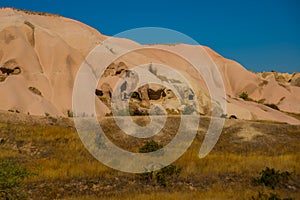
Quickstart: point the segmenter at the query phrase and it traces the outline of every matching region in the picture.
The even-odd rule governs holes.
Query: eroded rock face
[[[8,77],[7,76],[6,74],[2,74],[1,70],[0,73],[0,82],[6,81],[4,80]]]
[[[158,83],[147,83],[142,81],[143,85],[138,88],[136,86],[140,78],[136,71],[129,69],[125,62],[119,62],[117,66],[115,63],[109,65],[102,77],[106,79],[105,80],[100,89],[96,90],[96,95],[111,109],[118,110],[121,114],[126,113],[126,101],[129,100],[129,113],[132,115],[148,115],[151,111],[158,115],[165,113],[159,108],[153,110],[153,106],[156,104],[160,104],[168,114],[181,114],[179,113],[191,114],[195,111],[198,112],[194,101],[195,99],[195,94],[187,85],[178,80],[173,78],[169,78],[165,75],[160,74],[159,70],[151,64],[149,68],[144,68],[139,73],[143,74],[141,77],[145,76],[153,79],[157,79]],[[118,81],[118,86],[113,86],[119,88],[118,91],[114,92],[115,97],[120,105],[113,105],[113,108],[109,105],[112,101],[112,85]],[[172,89],[166,88],[163,82],[167,82],[168,87],[171,87]],[[178,92],[179,98],[174,94],[173,89]],[[162,81],[161,79],[162,75],[164,79]]]
[[[117,69],[115,73],[115,75],[119,75],[117,76],[122,77],[126,72],[128,68],[126,64],[124,62],[120,62],[117,67]]]
[[[12,59],[7,61],[0,67],[0,82],[5,80],[8,76],[13,75],[17,75],[21,73],[21,68],[19,67],[17,62],[15,61],[17,60]]]
[[[105,83],[101,86],[102,95],[103,99],[102,99],[103,101],[106,105],[107,106],[110,108],[111,106],[111,104],[112,90],[109,84]]]
[[[103,76],[106,77],[115,75],[117,70],[117,67],[115,63],[111,63],[106,69],[104,72]]]
[[[148,83],[147,85],[145,85],[139,88],[138,91],[139,94],[141,99],[141,106],[146,108],[150,108],[150,101],[148,93],[149,87]]]
[[[121,77],[128,71],[128,67],[124,62],[120,62],[117,64],[113,62],[113,63],[110,64],[106,69],[103,74],[103,77],[116,76]]]
[[[164,92],[163,102],[162,103],[163,107],[167,109],[167,111],[174,113],[179,113],[178,109],[180,105],[179,101],[178,100],[176,97],[176,95],[172,92],[173,91],[169,89],[165,89]]]
[[[282,73],[273,71],[271,72],[262,72],[257,74],[264,79],[268,80],[272,80],[273,79],[279,83],[283,83],[287,84],[289,83],[294,86],[299,86],[298,82],[297,81],[298,77],[299,77],[299,73],[298,72],[292,73],[294,74]],[[296,82],[298,83],[294,83]]]
[[[300,87],[300,73],[294,73],[290,81],[291,85]]]
[[[38,16],[11,9],[0,9],[0,93],[0,110],[17,109],[24,113],[30,113],[34,115],[43,115],[48,112],[51,116],[66,116],[67,111],[72,108],[72,91],[77,72],[84,59],[94,47],[108,38],[92,28],[78,22],[61,17]],[[182,52],[189,52],[186,59],[192,59],[198,56],[197,50],[205,51],[220,69],[227,95],[226,99],[227,105],[231,110],[221,114],[234,114],[240,119],[253,119],[270,120],[299,124],[299,120],[289,116],[284,112],[300,113],[299,98],[299,73],[291,74],[272,72],[257,74],[248,71],[237,62],[224,58],[208,47],[182,44],[175,45],[163,45],[172,51],[176,49]],[[110,65],[104,73],[102,81],[97,88],[96,94],[105,104],[96,100],[96,107],[99,115],[110,113],[111,90],[119,79],[123,79],[127,72],[133,67],[150,63],[146,70],[151,80],[156,80],[163,85],[169,84],[185,98],[181,102],[176,96],[163,88],[157,89],[150,85],[147,91],[139,91],[134,87],[136,98],[132,109],[136,109],[141,113],[148,112],[148,107],[157,103],[161,103],[163,107],[171,112],[190,112],[193,94],[189,94],[184,85],[176,78],[172,77],[155,64],[170,65],[181,74],[188,77],[195,94],[195,98],[199,103],[199,114],[210,115],[212,106],[211,99],[204,80],[196,75],[195,70],[191,69],[190,64],[184,61],[177,56],[168,55],[163,51],[157,51],[156,47],[162,47],[158,44],[152,49],[147,48],[147,51],[140,51],[120,58]],[[117,38],[119,46],[108,50],[115,51],[129,47],[142,47],[144,46],[127,39]],[[248,102],[237,98],[243,92],[248,92],[249,96],[254,101]],[[277,105],[282,112],[265,108],[264,103]],[[130,85],[127,81],[126,90],[126,98],[131,98]],[[32,86],[39,90],[32,89],[28,89]],[[101,87],[103,83],[107,84]]]
[[[164,89],[152,90],[154,89],[149,88],[148,93],[149,99],[152,100],[158,100],[163,99],[161,98],[165,96],[165,94]]]

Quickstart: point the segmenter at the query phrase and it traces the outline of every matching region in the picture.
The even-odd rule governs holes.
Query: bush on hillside
[[[156,183],[157,183],[161,186],[166,187],[168,183],[172,180],[172,178],[178,177],[182,169],[182,168],[172,164],[161,169],[156,171],[148,170],[140,175],[141,179],[148,181],[154,180],[153,179],[154,175],[156,179]],[[149,141],[151,142],[146,142],[139,150],[140,153],[147,153],[156,151],[162,148],[163,146],[154,141]]]
[[[276,170],[273,168],[266,167],[265,169],[260,172],[260,177],[254,178],[253,181],[256,184],[262,184],[273,189],[281,183],[288,180],[291,174],[287,171],[283,172],[281,172],[278,170]]]
[[[242,92],[239,96],[239,98],[241,98],[245,100],[246,100],[250,97],[248,97],[248,93],[246,92]]]

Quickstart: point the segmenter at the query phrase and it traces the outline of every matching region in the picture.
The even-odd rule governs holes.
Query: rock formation
[[[171,50],[176,49],[182,52],[188,52],[190,58],[196,57],[195,49],[200,48],[205,50],[217,66],[223,78],[227,96],[226,97],[227,107],[225,115],[229,116],[233,115],[240,119],[270,120],[298,124],[300,121],[287,113],[300,114],[300,77],[299,72],[292,74],[284,74],[276,72],[266,72],[256,74],[247,70],[237,62],[225,58],[218,54],[208,47],[182,44],[170,45],[163,45],[155,44],[152,50],[137,52],[123,57],[109,65],[103,74],[95,93],[100,98],[96,98],[96,105],[97,113],[102,116],[111,112],[110,106],[112,93],[117,82],[126,78],[132,68],[146,63],[150,64],[147,70],[153,78],[159,80],[163,86],[157,89],[152,84],[138,88],[132,93],[128,92],[132,85],[128,84],[123,92],[134,101],[133,107],[143,113],[147,113],[152,104],[160,103],[170,112],[179,113],[184,111],[188,112],[193,106],[190,101],[196,100],[200,103],[197,112],[203,115],[209,115],[212,102],[205,82],[188,63],[164,52],[154,50],[162,46]],[[52,116],[68,116],[68,112],[72,109],[72,94],[73,86],[78,70],[84,59],[93,48],[108,38],[92,28],[77,21],[54,15],[20,11],[14,9],[6,8],[0,10],[0,110],[18,110],[22,113],[29,113],[33,115],[44,115],[48,113]],[[168,77],[168,73],[162,73],[153,63],[158,63],[173,67],[180,73],[188,78],[193,90],[192,92],[176,79]],[[118,38],[120,48],[131,46],[136,47],[143,46],[127,39]],[[172,88],[165,88],[166,84],[173,85],[184,97],[182,102],[175,97]],[[246,101],[238,97],[246,91],[249,97]],[[112,54],[118,51],[118,47],[106,47]],[[278,110],[272,108],[267,105],[275,104]],[[132,99],[133,94],[138,98]]]

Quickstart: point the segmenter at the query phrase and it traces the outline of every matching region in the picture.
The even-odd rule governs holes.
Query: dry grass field
[[[272,193],[283,199],[289,197],[293,199],[300,199],[300,126],[294,126],[280,123],[234,120],[227,120],[219,141],[207,158],[199,159],[198,154],[209,120],[205,118],[201,118],[199,131],[194,141],[188,150],[173,165],[181,167],[181,171],[178,176],[169,177],[163,187],[155,178],[149,180],[141,175],[120,172],[105,166],[90,155],[81,142],[70,119],[56,119],[49,117],[30,117],[19,114],[1,114],[0,123],[0,160],[11,162],[29,171],[32,175],[21,179],[18,189],[7,190],[24,195],[14,199],[63,199],[67,200],[110,199],[114,200],[135,199],[149,200],[155,199],[251,199],[258,196],[260,192],[268,195]],[[112,118],[100,121],[107,136],[115,143],[121,147],[136,152],[147,140],[123,137],[121,132],[115,125]],[[260,176],[260,172],[267,167],[274,168],[282,172],[287,171],[291,173],[289,178],[274,189],[261,185],[254,184],[252,180]],[[161,134],[150,139],[164,145],[173,138],[176,127],[177,117],[170,117]]]

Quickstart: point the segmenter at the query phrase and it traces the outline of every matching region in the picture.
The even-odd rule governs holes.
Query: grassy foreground
[[[278,197],[300,199],[300,126],[295,126],[284,124],[253,122],[238,120],[228,120],[220,138],[213,150],[207,157],[200,159],[198,154],[209,120],[205,119],[201,120],[198,134],[187,152],[173,164],[182,168],[182,173],[167,180],[166,186],[162,186],[154,179],[148,180],[137,174],[124,173],[108,168],[92,157],[84,147],[72,125],[66,125],[47,117],[42,123],[38,120],[22,123],[4,121],[0,122],[0,160],[9,160],[24,168],[33,174],[21,180],[18,192],[24,196],[18,198],[43,199],[64,199],[68,200],[91,199],[145,199],[246,199],[257,198],[259,192],[266,194],[275,193]],[[290,178],[274,189],[261,185],[254,185],[253,181],[266,166],[282,171],[287,171],[291,173]],[[105,130],[110,139],[123,148],[135,151],[144,144],[145,140],[136,140],[123,136],[111,119],[100,122],[107,128]],[[172,139],[173,125],[178,119],[174,118],[169,121],[162,133],[151,139],[161,144],[165,144]],[[46,119],[53,123],[44,123]]]

